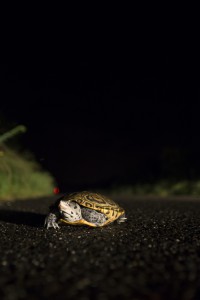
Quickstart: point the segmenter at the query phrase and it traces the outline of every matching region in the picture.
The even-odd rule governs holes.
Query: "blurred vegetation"
[[[12,149],[5,144],[8,140],[14,137],[20,133],[25,132],[26,128],[22,125],[19,125],[12,129],[7,131],[0,135],[0,200],[5,199],[21,199],[26,198],[43,196],[51,194],[53,187],[53,179],[49,173],[43,171],[40,166],[35,160],[31,154],[24,153],[19,153],[16,149]]]
[[[199,153],[200,149],[194,149],[175,147],[164,147],[160,149],[152,156],[145,160],[140,155],[136,156],[139,163],[135,169],[136,170],[131,170],[127,177],[113,185],[110,190],[110,194],[115,195],[127,195],[134,196],[132,195],[143,196],[177,196],[181,195],[200,196],[200,168]]]
[[[26,127],[22,125],[19,125],[14,128],[0,135],[0,144],[4,143],[5,142],[11,138],[12,138],[20,133],[22,133],[26,132]]]
[[[150,195],[161,196],[170,196],[183,195],[200,196],[200,164],[199,155],[200,149],[193,149],[181,147],[164,146],[153,150],[146,149],[145,152],[139,151],[133,154],[135,158],[135,167],[131,166],[129,170],[126,174],[122,174],[123,177],[115,180],[106,188],[106,192],[112,195],[121,195],[140,196]],[[52,177],[49,173],[43,171],[31,153],[23,151],[18,136],[27,130],[23,125],[18,125],[9,123],[0,116],[0,199],[10,199],[36,197],[51,194],[54,185],[54,181]]]
[[[191,181],[187,180],[179,181],[174,182],[169,180],[161,180],[154,183],[141,183],[130,185],[125,185],[113,187],[109,192],[111,195],[115,196],[119,195],[134,196],[134,195],[139,196],[159,196],[163,197],[168,196],[178,196],[185,195],[196,196],[200,196],[200,180],[195,181]]]

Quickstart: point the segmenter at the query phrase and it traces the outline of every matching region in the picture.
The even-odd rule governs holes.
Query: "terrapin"
[[[79,192],[66,195],[63,196],[56,201],[54,205],[50,206],[50,211],[45,220],[45,227],[49,228],[52,227],[55,229],[60,227],[58,223],[64,224],[79,225],[86,225],[94,227],[104,226],[116,220],[119,223],[126,221],[125,212],[119,205],[110,199],[100,194],[91,192],[83,191],[85,192]]]

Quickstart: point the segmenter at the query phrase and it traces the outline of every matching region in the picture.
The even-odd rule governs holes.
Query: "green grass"
[[[0,200],[7,199],[21,199],[26,198],[39,197],[49,195],[52,193],[53,186],[54,184],[52,176],[48,173],[43,171],[38,164],[33,158],[29,159],[20,154],[13,150],[1,145],[0,152]]]
[[[159,196],[163,197],[168,196],[179,196],[183,195],[187,196],[200,196],[200,180],[192,181],[187,180],[177,181],[164,180],[160,180],[160,181],[153,183],[143,183],[132,185],[128,185],[118,186],[111,189],[109,193],[113,195],[114,196],[118,195],[135,196],[133,195],[140,196]]]

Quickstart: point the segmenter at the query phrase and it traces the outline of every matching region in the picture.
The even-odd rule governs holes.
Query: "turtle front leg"
[[[49,213],[45,219],[44,227],[46,227],[48,229],[52,227],[55,229],[60,228],[58,224],[58,217],[56,213],[51,213],[53,212]]]

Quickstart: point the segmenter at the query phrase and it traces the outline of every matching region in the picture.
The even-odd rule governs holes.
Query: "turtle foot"
[[[46,227],[48,229],[52,227],[55,229],[59,229],[60,228],[57,222],[57,218],[55,214],[51,213],[49,213],[45,219],[44,227]]]
[[[127,219],[124,215],[123,217],[120,217],[117,221],[118,224],[122,223],[127,221]]]

